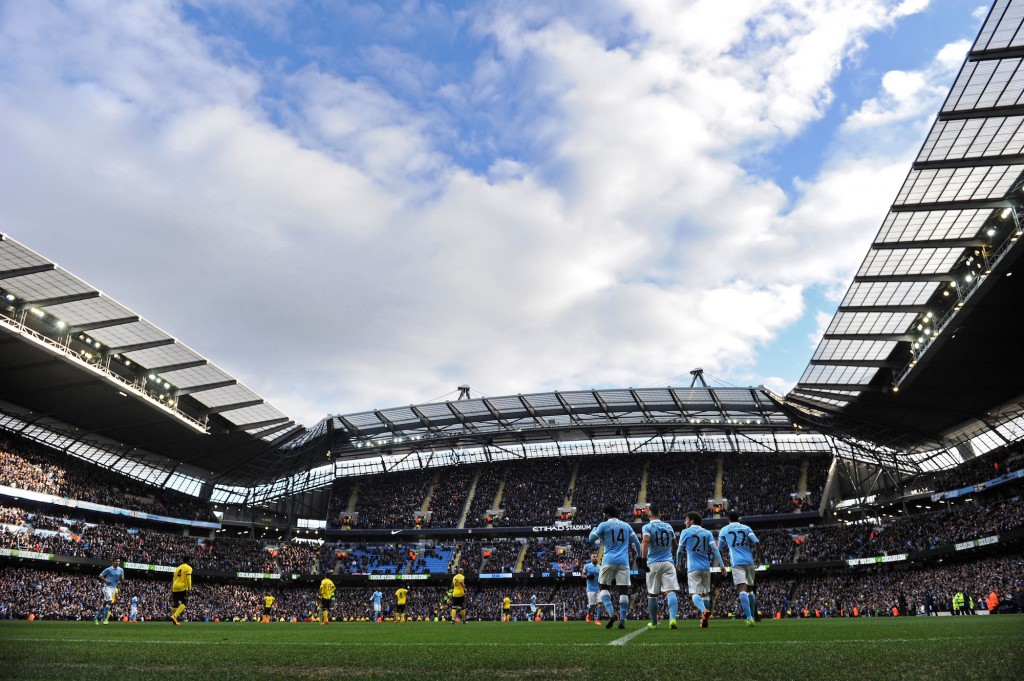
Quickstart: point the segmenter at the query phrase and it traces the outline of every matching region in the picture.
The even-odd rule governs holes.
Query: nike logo
[[[403,530],[392,530],[391,533],[393,535],[400,533]]]

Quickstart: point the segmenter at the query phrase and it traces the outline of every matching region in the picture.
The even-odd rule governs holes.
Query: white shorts
[[[650,596],[658,596],[666,592],[679,591],[679,586],[675,566],[671,561],[663,561],[648,564],[649,571],[646,576],[646,583],[648,592]]]
[[[630,570],[628,566],[618,565],[602,565],[599,574],[599,583],[602,585],[611,585],[613,582],[616,586],[623,587],[627,587],[631,585]]]
[[[599,604],[600,600],[600,593],[595,591],[587,591],[587,596],[588,606],[594,606]]]
[[[381,612],[381,605],[379,604],[374,604],[373,609],[375,610],[373,611],[377,613]]]
[[[710,593],[711,574],[710,570],[696,570],[687,572],[688,588],[690,594],[705,595]]]
[[[750,586],[754,586],[755,566],[751,565],[732,566],[732,572],[734,585],[738,585],[745,584]]]
[[[116,587],[110,586],[104,586],[102,589],[102,593],[104,601],[109,603],[114,600],[114,592]]]

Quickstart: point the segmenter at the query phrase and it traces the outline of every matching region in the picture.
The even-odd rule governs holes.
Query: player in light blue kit
[[[702,517],[700,513],[691,511],[684,518],[685,528],[680,535],[679,546],[676,556],[676,562],[681,565],[684,551],[686,555],[688,588],[693,602],[701,614],[700,628],[707,628],[711,614],[706,602],[710,593],[711,559],[712,554],[724,571],[725,565],[712,532],[702,527]]]
[[[120,559],[114,558],[111,566],[104,569],[99,576],[104,585],[102,588],[102,596],[103,602],[96,614],[93,622],[98,625],[102,619],[102,624],[107,625],[111,610],[115,597],[115,592],[121,579],[124,577],[124,572],[120,565]]]
[[[733,510],[728,513],[730,523],[719,531],[719,548],[728,547],[734,583],[739,593],[739,597],[747,619],[746,626],[750,627],[754,626],[755,600],[753,592],[754,579],[759,550],[759,541],[751,528],[739,522],[740,514]]]
[[[594,622],[597,626],[601,626],[600,617],[600,586],[599,582],[600,568],[598,561],[598,554],[594,553],[591,556],[591,562],[585,565],[583,571],[586,578],[586,588],[588,607],[586,619],[587,622]]]
[[[373,592],[372,597],[374,615],[373,616],[374,621],[378,622],[382,621],[382,600],[383,594],[378,590]]]
[[[139,601],[138,596],[133,596],[130,602],[129,622],[139,622],[138,603]]]
[[[672,555],[675,533],[671,525],[661,520],[661,511],[655,504],[650,504],[648,511],[651,521],[642,527],[641,557],[646,561],[648,572],[646,578],[648,597],[649,628],[654,629],[658,626],[657,615],[658,597],[665,594],[669,611],[669,624],[671,629],[677,629],[678,597],[676,593],[679,589],[675,566],[672,559]]]
[[[603,509],[605,520],[592,530],[589,536],[589,541],[594,542],[600,541],[605,549],[599,577],[599,583],[601,588],[600,599],[609,616],[606,628],[611,628],[617,620],[620,629],[624,629],[628,614],[630,578],[630,545],[635,548],[638,556],[641,549],[640,541],[631,526],[618,518],[618,510],[610,504]],[[610,590],[613,584],[619,597],[619,614],[615,614],[612,605]]]

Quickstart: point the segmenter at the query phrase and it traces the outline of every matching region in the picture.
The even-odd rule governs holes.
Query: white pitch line
[[[344,641],[264,641],[254,645],[269,646],[375,647],[394,647],[443,646],[508,648],[525,647],[593,647],[607,645],[622,645],[647,630],[643,627],[607,644],[594,642],[484,642],[462,641],[396,642],[390,641],[368,642]],[[920,642],[977,640],[1004,637],[1000,636],[984,635],[965,637],[891,638],[873,639],[770,640],[744,641],[702,641],[684,640],[673,642],[652,642],[641,644],[645,647],[672,646],[740,646],[781,645],[882,644]],[[2,642],[46,642],[118,644],[230,645],[235,646],[251,642],[234,640],[146,639],[122,639],[7,637]]]
[[[609,643],[608,645],[615,646],[623,646],[631,640],[646,631],[646,625],[644,627],[625,635]]]

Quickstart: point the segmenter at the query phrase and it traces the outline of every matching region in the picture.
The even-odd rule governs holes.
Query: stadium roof
[[[67,430],[126,451],[138,448],[183,464],[197,474],[223,471],[273,450],[275,445],[301,431],[299,426],[229,374],[159,328],[54,263],[7,236],[0,233],[0,400],[5,414],[24,423],[47,423],[58,430]]]
[[[898,449],[923,451],[952,443],[969,446],[972,438],[1003,425],[1019,432],[1024,412],[1024,365],[1020,353],[1024,337],[1024,316],[1020,313],[1024,292],[1024,241],[1021,237],[1024,208],[1024,1],[996,0],[876,238],[800,380],[787,397],[793,403],[810,407],[832,420],[819,422]],[[969,449],[961,451],[962,459],[974,455]]]

